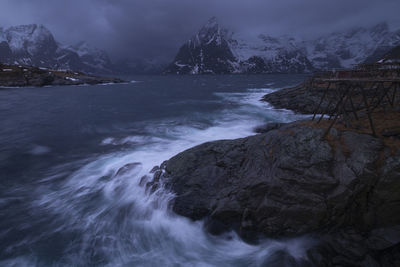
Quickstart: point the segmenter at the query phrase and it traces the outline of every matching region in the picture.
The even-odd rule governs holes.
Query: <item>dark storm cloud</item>
[[[269,33],[275,35],[279,34],[302,35],[310,36],[326,32],[359,26],[369,26],[386,20],[392,27],[400,27],[398,12],[400,5],[400,0],[338,0],[334,1],[320,0],[211,0],[54,0],[0,0],[0,25],[6,26],[29,23],[42,23],[52,30],[58,40],[64,43],[71,43],[81,40],[86,40],[98,47],[106,49],[113,55],[117,57],[170,59],[181,44],[197,31],[211,16],[217,16],[221,22],[234,28],[241,28],[249,31]]]

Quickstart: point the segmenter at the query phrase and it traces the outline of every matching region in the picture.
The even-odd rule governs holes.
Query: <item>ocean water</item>
[[[139,185],[140,179],[155,166],[184,150],[207,141],[239,138],[254,134],[254,127],[269,122],[289,122],[302,117],[286,110],[277,110],[259,100],[264,94],[301,82],[306,77],[298,75],[228,75],[224,76],[133,76],[134,83],[112,85],[0,89],[0,266],[280,266],[284,260],[279,255],[286,251],[294,262],[306,259],[305,251],[312,242],[305,237],[282,240],[264,239],[258,244],[247,244],[234,233],[227,233],[221,236],[213,236],[205,232],[201,221],[194,222],[173,213],[168,204],[173,198],[173,194],[162,189],[151,195],[146,194],[145,188]],[[136,168],[116,177],[117,170],[129,163],[136,163]]]

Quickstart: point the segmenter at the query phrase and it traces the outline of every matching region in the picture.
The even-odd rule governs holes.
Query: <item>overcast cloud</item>
[[[181,44],[189,38],[212,16],[217,16],[221,23],[234,28],[241,28],[250,32],[263,32],[267,34],[277,35],[282,34],[313,36],[326,32],[337,31],[359,26],[368,26],[385,21],[394,29],[400,28],[400,0],[262,0],[119,0],[0,0],[0,26],[7,27],[13,25],[33,23],[40,23],[49,28],[60,42],[68,44],[84,40],[100,48],[105,49],[114,57],[171,59]]]

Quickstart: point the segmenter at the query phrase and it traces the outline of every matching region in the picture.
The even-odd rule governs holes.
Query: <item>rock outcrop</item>
[[[166,162],[157,176],[148,186],[152,188],[162,185],[176,194],[171,207],[176,213],[195,220],[205,219],[208,230],[213,233],[234,229],[244,237],[249,238],[262,234],[271,237],[283,237],[311,234],[320,240],[320,244],[308,252],[310,261],[317,266],[367,266],[381,266],[396,266],[400,259],[400,151],[387,146],[384,141],[366,134],[332,129],[327,139],[321,139],[324,130],[299,123],[275,126],[265,133],[241,139],[211,142],[192,148],[177,155]]]
[[[343,91],[336,90],[335,86],[339,86],[339,83],[333,83],[329,84],[328,79],[330,78],[351,77],[355,79],[360,78],[361,81],[364,78],[358,76],[358,69],[353,70],[325,72],[329,73],[329,77],[324,77],[328,80],[323,80],[318,81],[318,76],[316,75],[304,82],[294,87],[281,89],[263,96],[261,100],[269,103],[276,108],[283,109],[289,109],[298,113],[309,114],[320,113],[325,112],[331,115],[335,113],[336,106],[342,97]],[[363,92],[369,101],[373,101],[375,97],[381,98],[383,91],[379,91],[380,89],[379,84],[370,83],[363,83],[363,89],[357,88],[356,83],[352,84],[352,90],[348,93],[351,97],[351,101],[346,101],[345,108],[347,112],[352,112],[353,108],[358,111],[362,111],[365,107],[363,96]],[[389,102],[387,97],[381,99],[381,104],[379,105],[389,107]],[[364,75],[370,75],[372,81],[374,78],[374,71],[364,73]],[[390,72],[389,70],[385,75],[386,70],[383,70],[382,74],[391,79]],[[395,97],[395,103],[399,101],[398,97]]]
[[[310,114],[314,113],[324,93],[325,88],[317,88],[309,87],[307,81],[294,87],[289,88],[285,88],[269,94],[265,95],[261,100],[269,103],[276,108],[281,109],[289,109],[299,113]],[[326,98],[334,97],[336,93],[332,90],[333,91],[329,91],[330,95]],[[328,107],[327,106],[321,107],[325,109]],[[328,111],[333,111],[333,107]]]

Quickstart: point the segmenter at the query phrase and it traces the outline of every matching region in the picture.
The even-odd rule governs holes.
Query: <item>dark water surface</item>
[[[283,75],[234,75],[230,76],[144,76],[132,77],[137,82],[119,85],[0,89],[0,266],[259,266],[265,264],[275,252],[284,249],[290,251],[297,259],[302,257],[303,240],[279,241],[266,240],[258,245],[247,245],[232,233],[228,236],[216,237],[204,233],[201,222],[193,223],[172,213],[168,208],[168,202],[173,196],[165,191],[149,197],[138,184],[140,179],[150,171],[153,166],[190,147],[211,140],[238,138],[253,134],[252,129],[257,125],[271,121],[290,121],[299,117],[290,112],[272,109],[269,105],[258,101],[262,95],[277,89],[295,84],[303,80],[305,76]],[[139,167],[121,176],[114,176],[118,169],[131,162],[137,162]]]

